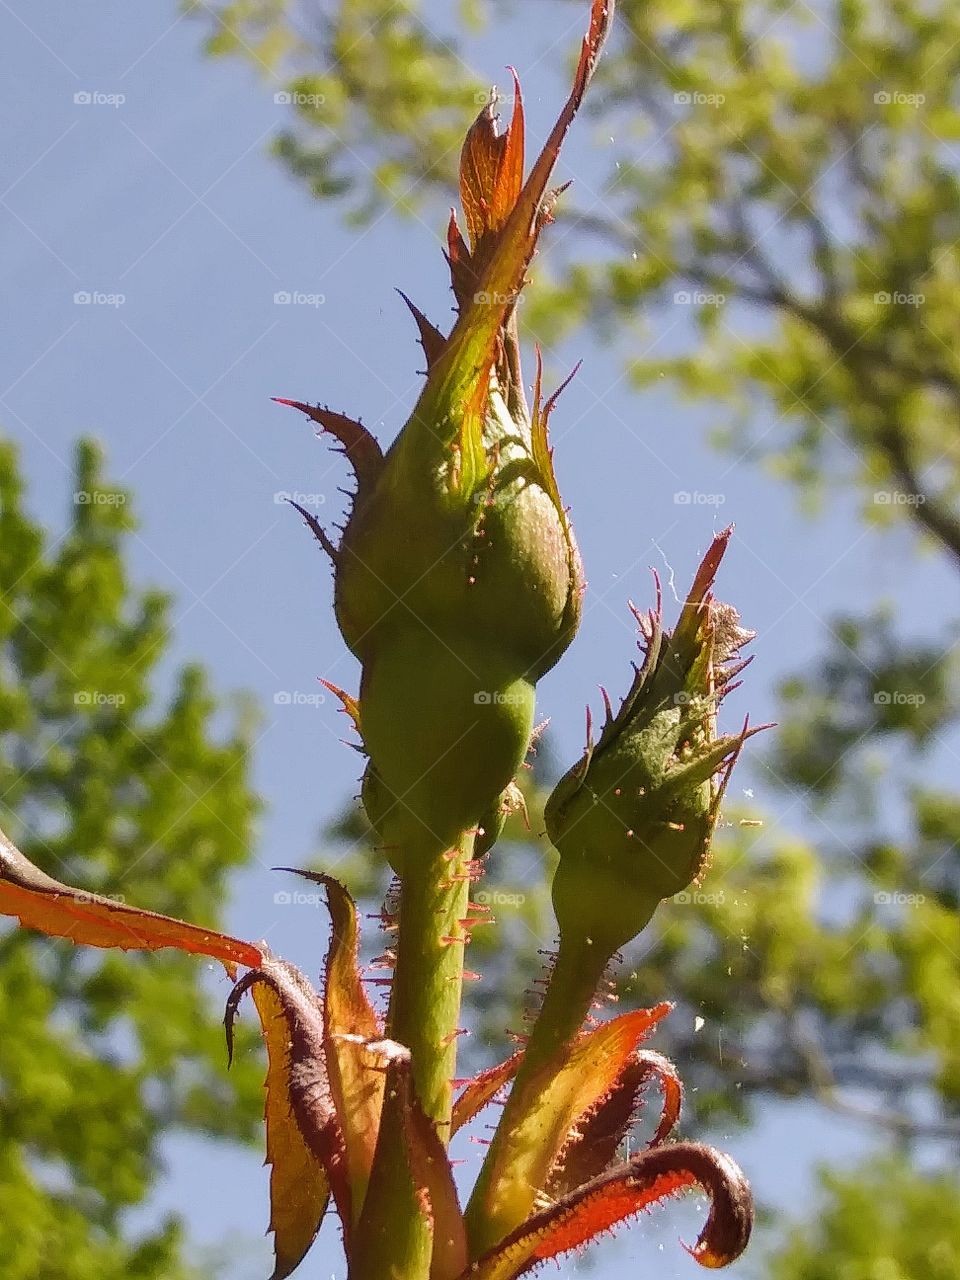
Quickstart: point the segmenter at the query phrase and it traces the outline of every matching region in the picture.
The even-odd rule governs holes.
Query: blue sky
[[[440,247],[441,222],[381,218],[366,230],[345,227],[336,208],[314,203],[266,153],[270,137],[286,120],[271,86],[238,62],[211,62],[200,57],[201,24],[178,20],[173,1],[143,6],[17,0],[0,6],[3,116],[0,216],[6,341],[0,354],[0,424],[21,445],[34,512],[56,530],[70,515],[70,446],[78,433],[94,433],[107,445],[111,476],[132,489],[142,525],[130,551],[134,579],[176,593],[171,664],[197,658],[209,666],[219,689],[248,688],[266,709],[253,768],[268,805],[253,869],[238,880],[228,925],[243,936],[268,936],[310,973],[318,968],[324,936],[323,920],[307,906],[291,921],[274,908],[271,865],[303,861],[315,850],[317,830],[355,789],[358,757],[339,743],[345,727],[331,700],[316,702],[321,675],[351,689],[358,673],[333,624],[329,573],[316,546],[278,494],[303,494],[328,524],[340,509],[344,469],[299,415],[270,403],[272,394],[319,400],[361,417],[386,442],[401,426],[416,394],[421,356],[412,324],[392,286],[400,286],[440,324],[450,305]],[[553,417],[557,472],[576,525],[590,580],[583,630],[564,662],[541,685],[540,714],[551,716],[561,760],[580,751],[584,706],[601,682],[623,691],[636,638],[625,600],[651,601],[650,566],[683,589],[713,532],[733,519],[738,527],[719,586],[760,634],[747,694],[736,695],[731,717],[774,718],[776,680],[811,660],[826,640],[829,616],[884,598],[930,622],[929,599],[947,598],[948,570],[933,558],[906,561],[906,534],[866,535],[853,509],[837,501],[814,523],[799,513],[792,493],[749,462],[711,452],[705,437],[720,416],[679,403],[664,383],[638,396],[621,379],[621,354],[582,334],[546,356],[555,380],[582,356],[584,365]],[[183,1212],[198,1243],[233,1240],[235,1280],[268,1275],[265,1182],[258,1155],[175,1138],[167,1144],[168,1174],[146,1217],[168,1207]],[[770,1108],[754,1132],[719,1134],[767,1199],[801,1212],[815,1159],[848,1159],[865,1150],[863,1130],[802,1106]],[[525,75],[532,138],[541,137],[557,102],[558,82],[547,69],[545,24],[532,22],[478,39],[470,58],[485,78],[497,78],[509,56]],[[695,1235],[702,1210],[693,1202],[628,1233],[598,1252],[597,1278],[617,1276],[633,1260],[667,1280],[699,1272],[675,1242]],[[578,202],[590,208],[590,150],[603,145],[584,121],[560,174],[580,178]],[[744,772],[759,809],[800,830],[809,817]],[[343,1278],[333,1225],[303,1268],[304,1276]],[[722,503],[677,502],[680,491],[721,495]],[[276,303],[277,293],[307,295],[312,302]],[[727,1274],[749,1276],[748,1260]]]

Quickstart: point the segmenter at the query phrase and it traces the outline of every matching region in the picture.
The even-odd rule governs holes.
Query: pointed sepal
[[[446,338],[440,330],[436,328],[403,291],[398,289],[397,291],[409,309],[417,325],[420,337],[420,341],[427,363],[428,372],[440,355],[446,343]]]
[[[319,405],[312,405],[292,399],[273,397],[274,402],[298,409],[338,441],[354,471],[360,491],[367,490],[374,484],[382,469],[383,453],[375,437],[358,421]]]
[[[515,1076],[523,1057],[522,1050],[501,1063],[480,1073],[466,1083],[454,1102],[450,1134],[454,1134],[461,1128],[472,1120],[482,1109],[495,1099],[497,1095]]]

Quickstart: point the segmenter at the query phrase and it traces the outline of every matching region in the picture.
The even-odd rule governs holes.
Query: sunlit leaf
[[[662,1109],[656,1130],[648,1145],[657,1146],[667,1138],[677,1123],[682,1103],[682,1084],[674,1064],[660,1053],[639,1049],[628,1061],[610,1092],[599,1102],[591,1113],[577,1123],[571,1137],[560,1153],[545,1187],[545,1193],[555,1200],[603,1173],[614,1161],[620,1147],[637,1116],[644,1093],[652,1080],[658,1083],[662,1092]]]
[[[329,1200],[330,1188],[324,1169],[303,1139],[289,1098],[289,1078],[291,1066],[291,1044],[287,1021],[280,998],[267,982],[253,985],[252,994],[260,1018],[268,1056],[265,1111],[267,1161],[271,1164],[270,1185],[271,1214],[269,1230],[273,1232],[276,1267],[270,1280],[285,1280],[301,1262],[316,1236]]]
[[[511,123],[503,134],[497,132],[496,104],[493,100],[485,106],[468,132],[461,152],[460,171],[460,195],[473,253],[482,252],[484,238],[499,230],[515,206],[523,185],[524,143],[524,114],[519,80],[514,72],[514,104]]]
[[[640,1042],[673,1007],[664,1002],[648,1010],[640,1010],[618,1017],[580,1036],[571,1047],[565,1063],[558,1069],[556,1062],[548,1062],[523,1085],[525,1103],[517,1113],[525,1117],[512,1136],[510,1147],[497,1160],[492,1147],[489,1159],[494,1158],[484,1199],[487,1206],[513,1204],[517,1210],[514,1221],[525,1215],[537,1189],[545,1186],[550,1170],[580,1118],[590,1113],[611,1092]]]
[[[332,923],[323,990],[324,1026],[324,1053],[330,1090],[336,1112],[340,1118],[355,1221],[359,1217],[369,1180],[377,1139],[384,1093],[385,1072],[375,1069],[362,1042],[379,1040],[383,1030],[363,987],[357,961],[358,935],[356,905],[342,884],[331,876],[299,870],[299,874],[325,887]]]
[[[264,959],[261,950],[252,944],[170,917],[133,907],[119,900],[71,887],[52,878],[29,861],[0,830],[0,913],[17,917],[24,926],[51,936],[64,937],[76,943],[106,948],[153,950],[168,947],[220,959],[232,974],[237,963],[256,968]]]
[[[242,995],[253,988],[267,987],[275,999],[257,1005],[267,1046],[283,1044],[275,1013],[278,1009],[286,1027],[286,1047],[275,1067],[271,1060],[271,1083],[275,1083],[278,1110],[285,1087],[287,1101],[303,1143],[323,1170],[332,1191],[348,1245],[352,1211],[351,1188],[347,1174],[344,1137],[331,1093],[324,1052],[323,1011],[319,995],[296,967],[266,953],[261,967],[246,974],[236,985],[227,1002],[225,1020],[228,1053],[232,1058],[233,1026]],[[305,1224],[298,1219],[299,1232],[305,1233]]]

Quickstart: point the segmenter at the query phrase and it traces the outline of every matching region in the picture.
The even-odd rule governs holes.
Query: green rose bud
[[[447,340],[414,308],[428,362],[428,378],[415,410],[369,484],[361,483],[336,558],[335,590],[338,618],[346,641],[362,662],[374,661],[402,629],[415,622],[458,652],[465,639],[479,652],[489,653],[510,677],[535,681],[555,664],[577,631],[583,582],[579,554],[557,488],[545,439],[551,403],[541,405],[539,375],[532,414],[523,391],[515,308],[532,244],[510,216],[530,201],[522,187],[522,107],[518,104],[510,130],[499,136],[491,107],[486,107],[469,133],[461,162],[461,184],[472,246],[468,248],[453,221],[448,236],[448,254],[460,318]]]
[[[520,365],[516,308],[531,259],[557,194],[546,189],[565,134],[582,98],[609,18],[605,8],[593,16],[573,90],[528,178],[524,183],[524,116],[518,83],[511,126],[500,134],[492,98],[469,131],[461,155],[460,186],[468,239],[451,217],[446,249],[459,316],[449,336],[442,335],[409,300],[427,360],[427,380],[408,423],[385,455],[363,426],[339,413],[290,401],[337,438],[354,468],[358,489],[338,547],[308,513],[302,512],[334,563],[336,616],[346,642],[363,666],[358,723],[372,768],[365,790],[387,844],[411,844],[414,827],[439,841],[484,824],[524,758],[532,726],[534,683],[558,661],[578,629],[584,583],[579,553],[555,480],[546,428],[558,393],[543,401],[539,353],[532,408],[527,402]]]
[[[646,657],[615,717],[605,694],[607,717],[600,737],[555,788],[545,807],[546,830],[561,856],[553,886],[553,899],[563,941],[581,935],[609,956],[644,929],[660,901],[684,889],[704,871],[726,779],[744,741],[756,730],[718,736],[715,713],[732,677],[747,664],[732,662],[754,634],[741,628],[736,610],[713,599],[709,592],[732,529],[717,536],[703,561],[674,633],[663,634],[659,606],[647,616],[636,613]]]

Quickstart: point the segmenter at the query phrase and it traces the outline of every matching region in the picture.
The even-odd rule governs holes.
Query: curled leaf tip
[[[469,1275],[477,1280],[498,1280],[525,1275],[547,1261],[576,1249],[659,1202],[692,1187],[699,1187],[710,1196],[711,1209],[696,1244],[685,1248],[705,1268],[719,1268],[736,1260],[748,1245],[753,1221],[753,1203],[749,1185],[738,1165],[728,1156],[708,1146],[694,1143],[675,1143],[651,1149],[583,1184],[535,1214],[475,1263]]]
[[[754,1217],[752,1192],[743,1172],[731,1157],[710,1147],[699,1144],[676,1144],[687,1149],[687,1160],[699,1183],[711,1196],[711,1209],[706,1223],[694,1247],[684,1246],[695,1260],[706,1268],[717,1269],[728,1265],[740,1257],[749,1243]]]

